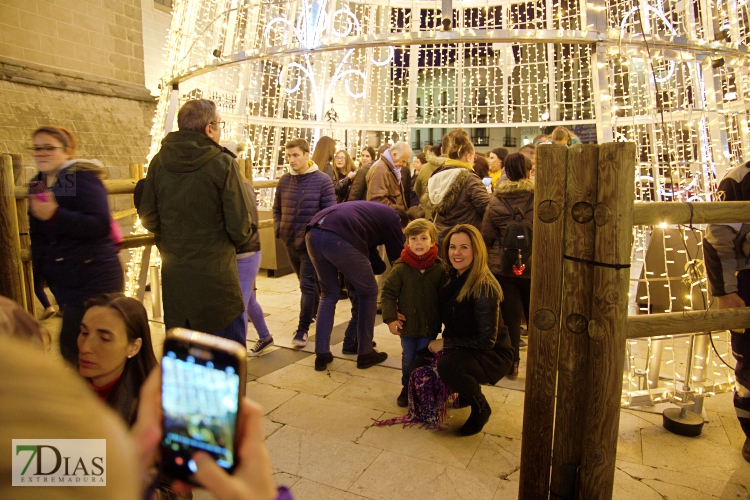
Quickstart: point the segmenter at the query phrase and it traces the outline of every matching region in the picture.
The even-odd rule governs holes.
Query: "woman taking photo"
[[[60,337],[60,350],[65,360],[74,365],[78,365],[77,339],[86,300],[103,293],[123,291],[124,277],[115,245],[111,237],[111,221],[106,191],[100,179],[104,173],[98,161],[75,159],[76,143],[72,133],[63,128],[47,126],[34,131],[32,152],[39,172],[30,185],[30,197],[29,201],[31,244],[34,267],[40,270],[64,313]]]
[[[505,170],[508,180],[497,185],[489,203],[482,225],[482,236],[489,250],[489,268],[502,287],[504,299],[501,305],[503,320],[507,326],[514,351],[514,363],[508,378],[515,379],[518,375],[520,358],[519,353],[521,321],[523,317],[529,318],[530,290],[530,269],[526,268],[513,270],[504,268],[502,245],[507,225],[515,219],[521,220],[521,213],[526,220],[533,222],[534,196],[534,181],[529,178],[530,170],[530,162],[523,154],[514,153],[507,156],[505,163]]]
[[[479,231],[471,225],[461,224],[452,229],[446,237],[443,250],[450,264],[449,281],[440,291],[441,322],[445,325],[441,338],[430,342],[428,349],[433,353],[443,352],[437,364],[438,374],[444,383],[459,395],[461,401],[471,406],[471,414],[459,432],[464,435],[472,435],[481,431],[491,415],[491,409],[481,390],[480,384],[495,384],[508,373],[513,361],[513,351],[499,309],[502,293],[499,285],[487,266],[487,252]]]
[[[335,155],[334,159],[336,178],[334,181],[334,186],[337,199],[339,203],[347,201],[352,182],[357,172],[354,162],[345,150],[339,150]]]
[[[146,310],[140,302],[118,293],[100,295],[86,302],[86,310],[80,325],[80,331],[77,341],[79,353],[78,362],[79,374],[87,380],[90,386],[105,403],[119,413],[123,419],[129,426],[133,424],[137,414],[138,398],[141,387],[153,368],[157,367],[157,361],[154,355]]]

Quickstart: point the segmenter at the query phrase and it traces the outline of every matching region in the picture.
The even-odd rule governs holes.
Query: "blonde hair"
[[[356,170],[356,166],[354,162],[351,157],[346,150],[340,150],[335,153],[334,160],[336,155],[337,157],[340,153],[344,153],[346,159],[343,171],[337,167],[335,167],[341,174],[348,174],[348,173]],[[335,166],[335,161],[333,165]]]
[[[571,140],[577,137],[573,132],[566,128],[561,126],[557,126],[552,133],[548,138],[558,144],[567,144]]]
[[[474,226],[467,224],[460,224],[451,229],[445,238],[443,244],[443,255],[448,258],[451,239],[455,234],[462,233],[467,235],[471,243],[473,255],[473,261],[466,281],[459,292],[456,300],[460,302],[468,298],[477,298],[483,294],[489,295],[492,294],[497,295],[502,302],[503,295],[501,288],[488,266],[488,253],[482,237],[480,233]]]
[[[450,144],[447,152],[448,158],[456,160],[463,158],[466,154],[474,152],[474,146],[466,130],[460,128],[453,131]]]
[[[433,244],[437,243],[437,230],[435,225],[429,220],[422,218],[417,218],[419,219],[412,220],[406,227],[404,231],[407,241],[409,237],[414,236],[427,232],[429,235]]]

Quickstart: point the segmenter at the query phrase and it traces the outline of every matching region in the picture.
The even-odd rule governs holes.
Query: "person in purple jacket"
[[[307,227],[306,241],[308,250],[321,284],[322,292],[317,318],[315,348],[315,369],[322,372],[333,359],[330,349],[330,340],[339,289],[337,272],[341,272],[354,289],[359,303],[352,308],[352,322],[356,322],[356,338],[351,338],[355,332],[348,328],[345,336],[343,350],[357,352],[357,368],[367,368],[387,360],[387,354],[376,351],[373,347],[373,340],[378,290],[375,275],[384,273],[386,266],[376,247],[384,244],[389,261],[399,259],[405,240],[403,228],[409,223],[405,211],[376,202],[352,201],[330,207],[317,213]]]
[[[283,175],[279,180],[274,199],[273,213],[275,236],[284,243],[291,264],[300,282],[301,297],[299,323],[292,342],[294,346],[303,347],[307,344],[309,326],[314,318],[317,289],[315,270],[310,259],[305,242],[306,227],[318,212],[337,203],[333,183],[330,177],[319,170],[318,166],[310,160],[310,149],[306,139],[298,138],[286,143],[286,156],[290,166],[290,172]]]

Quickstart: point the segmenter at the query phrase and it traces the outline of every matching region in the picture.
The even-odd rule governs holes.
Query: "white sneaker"
[[[291,343],[295,346],[301,347],[305,347],[307,345],[308,341],[308,333],[306,332],[298,331],[295,335]]]

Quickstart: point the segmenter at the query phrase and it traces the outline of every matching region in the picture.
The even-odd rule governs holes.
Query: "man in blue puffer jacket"
[[[316,274],[306,248],[305,239],[306,227],[319,211],[336,204],[336,198],[333,183],[330,177],[322,172],[310,159],[310,149],[306,139],[298,138],[286,143],[286,157],[290,165],[291,171],[280,178],[276,191],[273,209],[275,236],[284,243],[291,263],[300,282],[301,295],[299,323],[292,342],[295,346],[304,347],[307,343],[309,327],[315,314]]]

